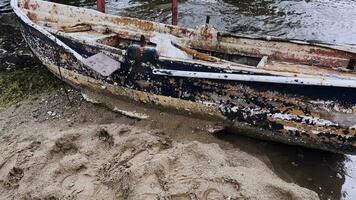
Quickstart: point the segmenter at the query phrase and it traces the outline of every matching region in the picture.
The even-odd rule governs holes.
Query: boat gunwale
[[[44,28],[41,26],[32,21],[29,17],[25,15],[21,8],[19,7],[18,2],[19,4],[18,0],[11,0],[10,4],[14,11],[17,16],[25,23],[30,26],[34,28],[46,36],[51,40],[57,44],[61,46],[67,51],[71,53],[77,60],[82,60],[83,58],[81,55],[68,46]]]

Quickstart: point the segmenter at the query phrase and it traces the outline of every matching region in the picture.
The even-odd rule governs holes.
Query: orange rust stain
[[[342,136],[348,135],[353,136],[351,135],[356,135],[356,130],[354,129],[349,129],[347,132],[345,129],[341,128],[339,129],[338,130],[338,135],[344,135]],[[348,134],[345,134],[346,133]]]
[[[45,20],[46,22],[57,23],[58,21],[54,19],[49,17],[45,17]]]
[[[24,7],[22,8],[29,9],[29,2],[27,1],[25,1],[23,6]]]
[[[315,54],[325,56],[325,55],[335,57],[348,58],[352,57],[351,53],[346,52],[344,51],[328,49],[315,48],[311,48],[309,52],[311,54]],[[356,55],[352,55],[355,57]]]
[[[132,25],[135,26],[140,29],[147,31],[153,31],[154,29],[154,24],[153,22],[138,20],[139,19],[125,18],[123,17],[113,18],[114,23],[116,23],[124,26],[128,26]]]
[[[27,16],[30,20],[35,21],[37,20],[37,15],[35,13],[29,12],[28,11]]]
[[[169,79],[169,83],[171,84],[175,84],[176,82],[176,80],[174,79]]]
[[[40,5],[36,2],[37,3],[31,3],[29,6],[34,10],[36,10],[39,6]]]
[[[193,33],[194,32],[186,28],[173,26],[171,25],[165,25],[164,27],[168,29],[168,33],[171,34],[178,36],[182,35],[188,37],[192,35]]]
[[[317,56],[310,57],[310,56],[301,57],[297,57],[292,54],[279,52],[276,52],[270,56],[274,58],[275,59],[281,61],[285,61],[299,64],[303,64],[310,65],[328,67],[346,67],[347,63],[344,59],[335,57],[326,58],[322,58]]]
[[[190,55],[194,57],[193,58],[200,60],[212,62],[217,62],[217,60],[209,55],[204,53],[199,52],[193,49],[188,48],[179,46],[177,45],[176,47]]]
[[[115,33],[122,37],[127,38],[125,37],[129,36],[129,32],[120,30],[116,31],[115,32]]]
[[[61,60],[65,61],[69,59],[71,57],[66,53],[60,53],[60,55],[59,55]]]
[[[320,114],[318,113],[313,112],[308,115],[306,115],[304,111],[300,109],[298,109],[291,107],[282,106],[280,107],[276,107],[276,109],[283,113],[295,115],[300,116],[309,116],[313,117],[320,118]]]
[[[77,24],[73,26],[69,26],[69,27],[64,26],[60,27],[63,29],[61,30],[67,33],[79,32],[90,31],[92,29],[91,25],[83,23],[84,24]]]
[[[149,38],[153,35],[150,35],[150,32],[142,33],[136,32],[132,32],[124,30],[111,30],[112,32],[117,34],[119,37],[127,39],[139,40],[139,39],[142,35],[146,38]]]
[[[279,120],[272,120],[270,121],[275,121],[275,122],[284,126],[284,128],[289,127],[295,128],[298,129],[299,132],[304,132],[302,131],[310,132],[305,130],[309,129],[308,128],[308,126],[304,124],[299,123],[292,121],[277,119]]]
[[[207,40],[211,40],[213,37],[213,36],[209,28],[210,27],[205,26],[207,27],[203,28],[201,33],[200,33],[203,37],[203,38]]]
[[[338,143],[342,142],[338,140],[337,137],[329,137],[321,136],[317,134],[310,134],[312,130],[318,127],[319,128],[323,128],[316,125],[312,126],[310,125],[302,124],[290,121],[282,120],[277,120],[274,122],[281,124],[286,127],[292,127],[298,129],[299,133],[304,132],[308,133],[310,139],[321,141],[319,140],[335,143],[335,144]],[[335,134],[343,136],[345,134],[341,133],[344,130],[342,129],[333,129],[332,127],[328,127],[328,132],[331,132]],[[288,131],[285,129],[281,131],[285,134],[288,134]],[[323,132],[323,130],[320,130],[320,132]]]

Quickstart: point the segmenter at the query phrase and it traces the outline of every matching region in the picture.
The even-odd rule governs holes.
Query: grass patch
[[[15,104],[27,99],[32,95],[41,93],[51,91],[58,89],[60,84],[60,80],[52,74],[44,67],[40,66],[41,67],[30,68],[32,69],[16,69],[12,71],[4,71],[0,72],[0,107],[7,107],[11,105]]]

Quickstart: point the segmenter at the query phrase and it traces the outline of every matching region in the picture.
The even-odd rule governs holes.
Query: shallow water
[[[0,3],[0,13],[4,13],[11,12],[10,2],[9,1],[5,1],[1,0]]]
[[[314,40],[319,40],[328,42],[347,43],[356,44],[356,0],[300,0],[296,1],[274,0],[241,0],[237,1],[233,0],[189,0],[187,1],[181,1],[179,5],[179,25],[193,27],[203,23],[207,15],[211,15],[211,24],[220,30],[246,34],[269,35],[281,36],[291,38]],[[161,22],[167,23],[171,22],[170,1],[119,1],[108,4],[108,12],[118,14]]]
[[[210,23],[220,30],[244,34],[269,35],[310,40],[318,40],[331,43],[356,44],[356,0],[238,0],[188,0],[179,2],[179,25],[193,28],[205,22],[205,16],[211,16]],[[228,134],[220,135],[221,139],[228,141],[237,147],[264,159],[280,176],[286,180],[316,191],[322,199],[356,199],[356,156],[346,156],[269,142],[260,141]],[[119,0],[108,2],[106,9],[108,13],[145,19],[165,23],[171,23],[170,0],[154,0],[150,1],[138,0]],[[78,5],[90,8],[95,8],[95,0],[54,0],[58,2],[73,5]],[[0,0],[0,12],[9,12],[9,1]]]
[[[188,0],[179,2],[179,19],[178,24],[182,26],[195,27],[205,22],[206,15],[211,16],[211,24],[220,30],[230,31],[236,33],[263,35],[271,35],[289,38],[294,38],[312,40],[319,40],[331,43],[356,44],[356,0],[261,0]],[[109,2],[106,9],[108,13],[133,17],[167,23],[171,22],[170,0],[155,0],[151,1],[135,0],[118,0]],[[75,1],[73,0],[53,0],[55,1],[75,5],[81,5],[89,7],[94,7],[96,1],[88,0]]]
[[[221,134],[219,138],[231,143],[236,147],[250,153],[263,160],[282,178],[288,182],[293,182],[301,186],[312,190],[318,193],[321,199],[343,199],[352,200],[356,198],[356,156],[342,155],[321,151],[292,146],[271,142],[261,141],[244,137],[228,134]]]

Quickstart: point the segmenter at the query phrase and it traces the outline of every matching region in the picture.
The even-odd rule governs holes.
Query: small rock
[[[293,161],[294,162],[291,162],[292,165],[296,167],[299,166],[297,163]]]
[[[342,175],[339,173],[337,173],[336,176],[337,178],[342,179]]]

